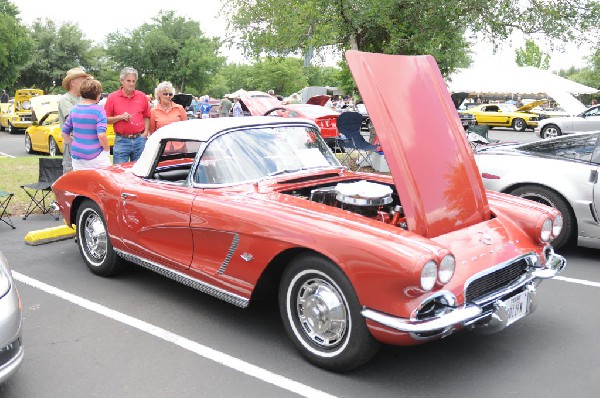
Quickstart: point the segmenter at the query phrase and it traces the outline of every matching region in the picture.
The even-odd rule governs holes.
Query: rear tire
[[[52,156],[59,156],[61,153],[59,148],[58,147],[57,143],[53,137],[50,137],[49,140],[49,155]]]
[[[516,131],[522,132],[526,130],[527,126],[526,122],[523,119],[519,118],[515,118],[512,123],[512,128]]]
[[[32,145],[30,136],[27,132],[25,135],[25,149],[28,154],[32,154],[36,152],[32,149]]]
[[[331,261],[316,255],[304,255],[294,259],[284,272],[279,289],[279,304],[281,316],[287,333],[300,353],[310,362],[320,367],[339,372],[349,371],[369,361],[376,353],[380,344],[373,338],[368,329],[364,318],[360,312],[361,306],[351,284],[344,273]]]
[[[115,275],[121,270],[124,260],[119,257],[114,250],[110,240],[107,229],[105,220],[99,207],[96,203],[90,200],[85,200],[78,209],[76,221],[77,233],[77,242],[81,254],[89,270],[95,274],[106,277]]]
[[[576,241],[576,228],[577,222],[569,204],[561,195],[545,187],[532,185],[527,185],[514,190],[509,194],[527,199],[553,207],[560,211],[563,217],[563,227],[561,233],[550,243],[557,249],[570,244]]]

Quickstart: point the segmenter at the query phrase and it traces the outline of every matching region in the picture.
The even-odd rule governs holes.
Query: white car
[[[545,119],[539,122],[539,135],[542,139],[555,137],[565,134],[600,131],[600,104],[589,108],[576,116],[552,118]]]

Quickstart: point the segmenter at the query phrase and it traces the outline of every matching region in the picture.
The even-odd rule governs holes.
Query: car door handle
[[[598,171],[596,170],[591,170],[589,178],[589,182],[592,183],[597,183],[598,181]]]
[[[121,196],[122,199],[133,199],[137,198],[137,195],[129,193],[122,193]]]

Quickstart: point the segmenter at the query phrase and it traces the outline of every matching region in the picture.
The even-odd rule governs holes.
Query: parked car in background
[[[384,149],[392,175],[357,173],[344,168],[320,136],[317,126],[307,119],[266,117],[190,120],[164,126],[149,137],[140,160],[103,169],[72,171],[59,178],[52,187],[66,224],[76,224],[77,242],[84,263],[93,273],[109,277],[132,262],[243,308],[260,297],[277,299],[285,330],[300,353],[313,364],[336,371],[347,371],[368,362],[375,354],[380,343],[412,345],[442,338],[460,330],[479,328],[496,333],[534,311],[538,282],[555,276],[565,265],[565,259],[553,252],[550,241],[561,233],[562,217],[557,209],[500,193],[486,193],[463,130],[446,111],[452,106],[441,74],[433,58],[376,54],[350,51],[345,54]],[[407,100],[420,112],[397,112],[408,107]]]
[[[302,104],[290,104],[286,105],[280,105],[265,112],[264,116],[278,116],[288,118],[302,118],[312,120],[319,128],[322,136],[328,144],[333,144],[338,133],[336,124],[338,113],[330,109],[320,105]]]
[[[282,102],[278,99],[264,92],[258,91],[250,91],[240,90],[232,95],[234,96],[239,96],[244,115],[249,116],[258,116],[263,115],[272,108],[282,105]]]
[[[59,95],[42,95],[31,99],[32,117],[33,121],[31,126],[26,129],[24,139],[25,149],[27,153],[32,154],[39,152],[55,156],[61,155],[63,146],[63,140],[59,124],[58,115],[58,102],[61,96]],[[106,133],[109,145],[112,148],[114,144],[115,133],[112,124],[108,124]]]
[[[471,113],[463,112],[458,112],[459,117],[462,125],[466,132],[469,126],[477,125],[477,121],[475,115]],[[464,92],[457,92],[451,94],[451,98],[453,102],[456,109],[459,110],[464,103],[465,99],[468,97],[468,93]]]
[[[23,131],[32,124],[31,99],[36,96],[43,95],[43,90],[37,89],[21,89],[16,91],[13,102],[6,111],[0,114],[0,130],[4,131],[5,129],[11,134],[19,131]]]
[[[5,382],[21,365],[24,355],[24,349],[21,337],[22,321],[21,304],[20,297],[13,279],[8,262],[4,255],[0,251],[0,383]]]
[[[544,141],[522,144],[504,144],[481,148],[476,152],[475,157],[486,188],[492,190],[510,194],[557,208],[563,216],[563,226],[561,234],[553,241],[554,247],[561,247],[570,243],[576,243],[581,246],[600,248],[600,185],[598,179],[600,163],[600,132],[596,132],[558,137]]]
[[[547,99],[532,102],[519,108],[509,104],[483,104],[472,107],[466,110],[459,111],[459,114],[473,114],[478,124],[485,124],[491,127],[511,127],[516,131],[524,131],[527,129],[535,129],[538,125],[539,115],[528,112],[532,109],[547,101]]]
[[[578,115],[569,117],[560,117],[545,119],[539,123],[539,135],[542,139],[555,137],[565,134],[570,134],[584,132],[600,131],[600,104],[587,109]]]

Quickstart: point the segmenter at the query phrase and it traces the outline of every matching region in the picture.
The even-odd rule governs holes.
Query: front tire
[[[563,217],[563,227],[560,234],[550,243],[557,249],[570,244],[575,241],[576,221],[575,217],[567,201],[559,194],[545,187],[531,185],[518,188],[509,193],[512,195],[527,199],[553,207],[560,211]]]
[[[376,353],[380,344],[372,337],[360,312],[360,304],[352,286],[344,273],[331,261],[316,255],[305,255],[295,259],[284,272],[279,289],[279,305],[281,315],[286,331],[299,351],[308,361],[323,368],[339,372],[349,371],[369,361]]]
[[[9,134],[13,134],[15,131],[15,130],[11,123],[9,122],[8,124],[7,131]]]
[[[553,138],[562,135],[562,131],[561,130],[558,126],[551,124],[550,124],[543,127],[540,133],[540,137],[543,139],[549,138]]]
[[[33,154],[34,152],[34,150],[32,148],[32,144],[30,135],[26,133],[25,136],[25,149],[28,154]]]
[[[522,132],[526,130],[527,126],[525,121],[523,119],[519,118],[515,118],[512,123],[512,128],[516,131]]]
[[[49,140],[49,155],[52,156],[57,156],[61,154],[61,153],[58,147],[57,143],[53,137],[50,137]]]
[[[77,241],[80,252],[89,270],[93,273],[105,277],[112,276],[119,272],[122,266],[124,260],[119,257],[114,250],[110,240],[103,215],[98,205],[94,202],[90,200],[85,200],[78,209],[76,221],[77,231]]]

